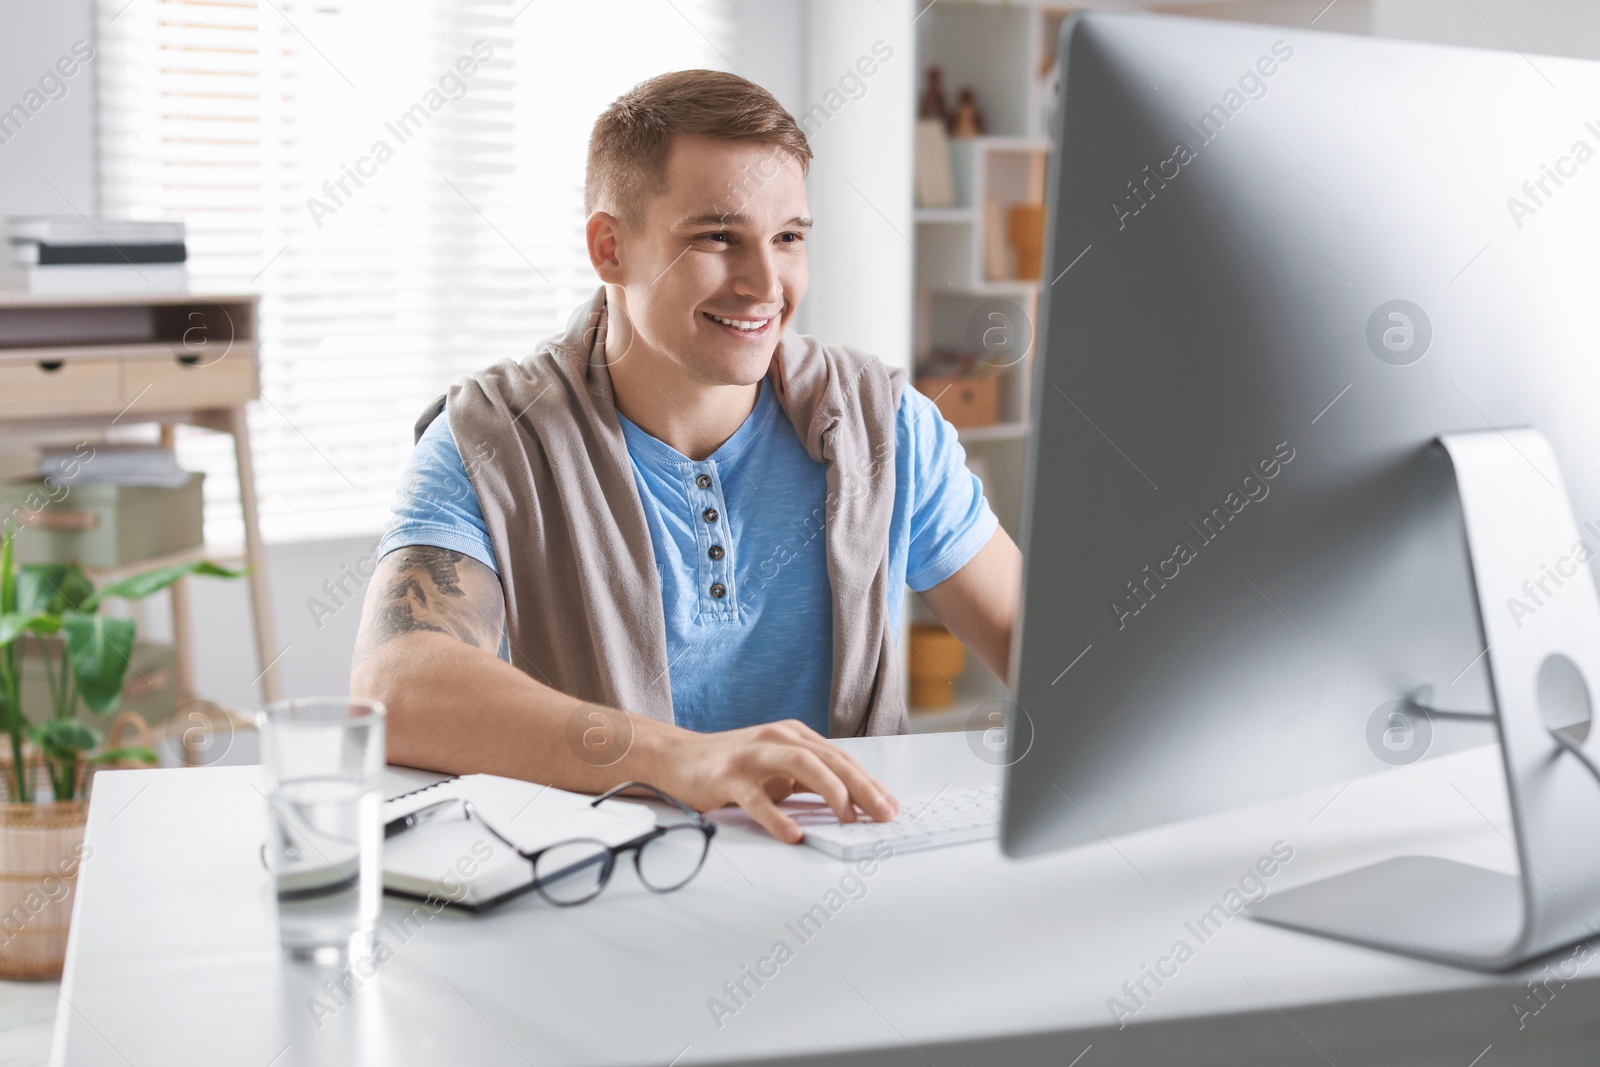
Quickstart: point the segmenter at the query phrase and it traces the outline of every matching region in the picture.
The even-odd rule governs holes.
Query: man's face
[[[646,201],[639,231],[619,233],[622,285],[628,318],[635,334],[627,351],[670,361],[690,380],[709,385],[748,385],[759,381],[768,369],[780,335],[793,316],[809,284],[805,240],[810,224],[801,166],[780,148],[693,135],[674,138],[662,187]]]

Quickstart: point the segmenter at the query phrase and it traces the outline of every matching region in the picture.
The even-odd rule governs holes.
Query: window
[[[582,242],[581,173],[590,124],[608,102],[640,80],[669,69],[727,66],[722,57],[730,31],[722,0],[507,0],[261,0],[101,0],[99,19],[101,206],[107,216],[186,220],[194,289],[259,292],[262,399],[251,412],[263,531],[269,541],[377,534],[382,526],[422,408],[461,375],[502,358],[522,356],[558,328],[597,285]],[[207,540],[243,540],[227,438],[188,430],[179,434],[180,459],[208,473]]]

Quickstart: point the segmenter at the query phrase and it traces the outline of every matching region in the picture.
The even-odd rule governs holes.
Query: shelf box
[[[981,376],[956,375],[918,377],[915,382],[916,388],[931,399],[945,420],[958,428],[991,426],[997,422],[999,409],[999,376],[992,374]]]
[[[75,561],[86,567],[116,566],[203,544],[202,490],[203,474],[193,473],[186,485],[175,489],[140,486],[92,485],[60,485],[37,480],[0,484],[0,508],[15,521],[14,554],[18,563],[63,563]]]

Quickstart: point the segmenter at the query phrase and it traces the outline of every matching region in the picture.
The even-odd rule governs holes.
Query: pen
[[[443,800],[387,822],[384,828],[384,835],[386,839],[411,829],[433,819],[442,811],[450,806],[459,804],[459,798]]]

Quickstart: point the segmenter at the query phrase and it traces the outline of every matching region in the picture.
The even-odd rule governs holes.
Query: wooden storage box
[[[917,389],[934,400],[936,406],[944,418],[958,428],[994,425],[998,421],[999,407],[999,375],[990,374],[983,376],[926,376],[917,378],[915,384]]]
[[[202,474],[193,472],[187,485],[174,489],[142,486],[87,485],[52,488],[41,480],[0,484],[0,509],[16,529],[14,549],[18,563],[77,562],[86,567],[115,567],[203,544]]]

